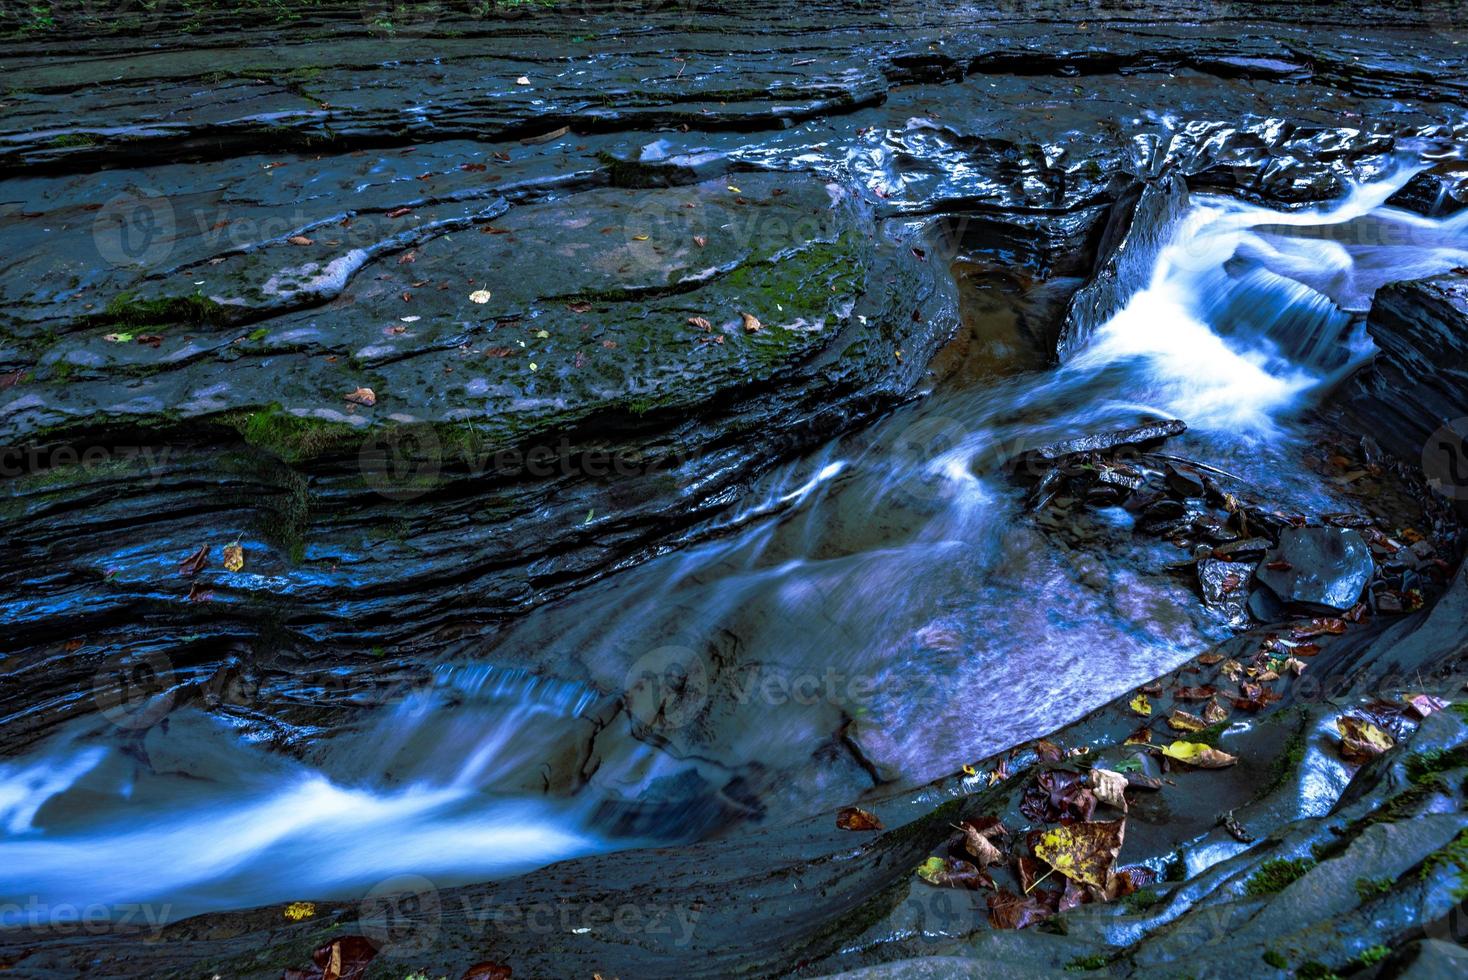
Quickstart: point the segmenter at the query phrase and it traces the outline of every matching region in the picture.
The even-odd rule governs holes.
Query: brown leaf
[[[838,811],[836,818],[836,828],[851,831],[860,831],[883,830],[884,826],[880,819],[870,812],[857,806],[847,806]]]
[[[143,334],[135,337],[136,343],[157,349],[162,343],[164,339],[163,335],[153,334]]]
[[[375,394],[372,389],[364,387],[359,387],[344,396],[347,401],[367,407],[371,407],[375,405],[377,400]]]
[[[1407,713],[1420,720],[1437,711],[1445,710],[1447,703],[1441,699],[1427,694],[1417,694],[1403,697],[1407,705]]]
[[[763,328],[760,320],[750,314],[741,312],[740,315],[742,319],[744,330],[748,333],[754,333],[759,331]]]
[[[1228,712],[1216,699],[1212,699],[1205,705],[1202,716],[1203,720],[1210,725],[1217,724],[1225,720],[1230,716]]]
[[[281,980],[359,980],[365,975],[368,965],[377,954],[377,949],[367,938],[360,936],[345,936],[336,939],[316,949],[312,955],[314,967],[303,970],[286,969]]]
[[[291,244],[297,246],[308,246],[314,244],[312,239],[303,235],[296,235],[288,238],[287,241]]]
[[[706,246],[707,240],[704,236],[693,236],[693,241],[697,247],[702,248]]]
[[[1144,725],[1140,727],[1127,736],[1123,744],[1127,745],[1140,744],[1150,744],[1152,734],[1150,728]]]
[[[412,208],[408,207],[401,207],[387,211],[385,216],[390,219],[394,219],[408,215],[412,212]]]
[[[196,575],[207,565],[208,545],[203,545],[198,549],[179,563],[179,574],[189,577]]]
[[[1208,685],[1190,687],[1181,687],[1174,693],[1177,699],[1186,701],[1203,700],[1211,699],[1217,692],[1216,688]]]
[[[1166,719],[1168,724],[1174,731],[1189,732],[1196,732],[1205,729],[1209,725],[1204,719],[1175,707]]]
[[[1214,653],[1201,654],[1197,659],[1199,664],[1206,666],[1210,666],[1221,662],[1224,658],[1222,654]]]
[[[694,316],[687,319],[688,324],[705,331],[711,330],[711,323],[707,319],[700,316]]]
[[[569,131],[569,127],[563,126],[556,129],[536,136],[524,138],[520,142],[524,145],[532,145],[545,143],[553,141],[567,135]]]
[[[1022,929],[1047,919],[1053,913],[1034,895],[1024,896],[1016,895],[1003,888],[988,898],[989,915],[992,926],[997,929]]]
[[[513,972],[509,966],[488,961],[484,961],[473,965],[466,970],[460,980],[510,980]]]
[[[567,303],[567,309],[573,313],[582,314],[589,312],[592,308],[592,303],[581,301]]]
[[[1044,739],[1036,740],[1034,748],[1037,756],[1041,761],[1056,762],[1063,760],[1065,753],[1054,743]]]
[[[1097,802],[1095,795],[1083,785],[1079,774],[1065,770],[1048,770],[1040,773],[1026,788],[1020,804],[1021,813],[1031,820],[1042,822],[1053,822],[1063,819],[1090,820]]]
[[[1305,624],[1299,624],[1292,628],[1292,635],[1297,639],[1304,639],[1322,635],[1339,635],[1345,633],[1346,625],[1342,619],[1330,617],[1328,618],[1315,618]]]
[[[954,825],[962,833],[964,849],[975,858],[977,866],[981,870],[993,865],[1003,863],[1003,854],[990,840],[987,836],[972,825]]]

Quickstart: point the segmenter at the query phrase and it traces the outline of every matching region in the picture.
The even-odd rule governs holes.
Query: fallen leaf
[[[385,216],[390,219],[394,219],[408,215],[412,212],[412,208],[408,207],[400,207],[386,212]]]
[[[632,236],[632,240],[637,241],[645,241],[649,240],[649,236],[646,234],[640,234]]]
[[[587,302],[572,302],[567,305],[568,310],[574,313],[580,314],[588,312],[592,309],[592,304]]]
[[[1176,731],[1189,732],[1201,731],[1209,725],[1204,719],[1175,707],[1167,718],[1168,725]]]
[[[536,332],[534,336],[538,339],[550,339],[550,334],[547,330],[541,329]]]
[[[706,246],[707,240],[705,236],[693,236],[693,241],[697,247],[702,248]]]
[[[1217,692],[1216,688],[1206,685],[1200,686],[1179,688],[1175,693],[1175,697],[1181,700],[1207,700],[1213,697]]]
[[[1124,811],[1128,809],[1124,791],[1128,784],[1127,777],[1120,773],[1097,766],[1090,771],[1090,781],[1093,792],[1098,800],[1109,805],[1116,807]]]
[[[992,878],[985,872],[981,871],[968,861],[952,858],[930,857],[914,870],[918,877],[929,884],[940,887],[951,887],[977,890],[982,887],[995,888]]]
[[[492,294],[487,290],[482,289],[474,291],[470,294],[469,298],[473,303],[480,304],[485,304],[489,302]]]
[[[179,563],[179,574],[191,577],[207,566],[208,545],[203,545],[198,549]]]
[[[760,320],[750,314],[741,312],[740,315],[742,319],[744,330],[748,333],[754,333],[759,331],[763,328]]]
[[[987,899],[991,925],[997,929],[1022,929],[1049,918],[1052,913],[1036,896],[1023,896],[1001,889]]]
[[[1134,713],[1144,717],[1152,715],[1151,703],[1145,694],[1138,693],[1129,703],[1129,706]]]
[[[697,316],[687,318],[687,323],[702,330],[707,331],[711,330],[711,323],[705,318]]]
[[[567,135],[569,131],[569,127],[563,126],[557,129],[532,137],[528,137],[521,140],[522,145],[532,145],[541,144],[553,141]]]
[[[963,836],[964,849],[975,858],[977,868],[982,870],[996,864],[1004,863],[1003,855],[987,836],[974,826],[965,824],[956,826]]]
[[[1407,706],[1407,713],[1420,720],[1437,711],[1445,710],[1447,703],[1441,699],[1426,694],[1403,696]]]
[[[1394,747],[1395,743],[1392,737],[1380,728],[1363,718],[1353,715],[1345,715],[1337,719],[1337,727],[1341,735],[1340,753],[1346,761],[1360,764],[1378,756]]]
[[[359,387],[352,392],[347,393],[344,397],[347,401],[367,407],[373,407],[376,403],[376,396],[372,389],[364,387]]]
[[[1028,818],[1040,822],[1055,822],[1063,819],[1078,820],[1090,820],[1098,801],[1091,790],[1085,787],[1079,774],[1068,770],[1057,769],[1041,771],[1026,788],[1020,803],[1020,812]]]
[[[460,980],[510,980],[513,972],[509,966],[488,961],[484,961],[473,965],[467,969]]]
[[[244,566],[244,553],[241,544],[237,541],[223,547],[223,564],[226,570],[232,572],[240,572]]]
[[[1038,739],[1035,744],[1034,749],[1037,756],[1041,761],[1056,762],[1064,760],[1065,754],[1057,744],[1045,739]]]
[[[308,246],[314,244],[313,240],[303,235],[296,235],[288,238],[287,240],[290,244],[298,246]]]
[[[1175,741],[1169,745],[1161,748],[1161,753],[1169,758],[1200,768],[1223,768],[1234,764],[1238,761],[1236,757],[1205,744],[1183,741]]]
[[[299,921],[312,917],[316,914],[316,907],[314,903],[308,902],[293,902],[286,906],[283,912],[284,917],[292,921]]]
[[[282,980],[358,980],[365,975],[368,966],[377,953],[376,947],[364,936],[344,936],[336,939],[316,949],[311,956],[315,967],[303,970],[287,969],[282,973]]]
[[[1228,711],[1216,700],[1210,700],[1203,710],[1203,720],[1211,725],[1219,723],[1225,720],[1229,717]]]
[[[145,345],[157,349],[162,343],[164,339],[163,335],[153,334],[142,334],[135,337],[137,344]]]
[[[1034,848],[1036,856],[1050,865],[1059,873],[1080,883],[1104,888],[1109,874],[1123,842],[1125,819],[1108,822],[1081,822],[1048,829],[1043,832]]]
[[[1124,742],[1125,745],[1144,744],[1150,744],[1151,740],[1151,731],[1148,727],[1143,726],[1131,733]]]
[[[515,79],[515,85],[528,86],[532,83],[527,76],[520,76]]]
[[[111,333],[104,335],[103,339],[108,342],[115,343],[124,343],[131,342],[134,338],[134,334],[123,332],[121,333]]]
[[[884,826],[878,817],[868,811],[856,806],[847,806],[838,811],[836,818],[836,825],[838,829],[853,831],[882,830]]]

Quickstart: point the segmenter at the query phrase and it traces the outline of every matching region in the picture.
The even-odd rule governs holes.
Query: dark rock
[[[1205,604],[1223,614],[1232,625],[1244,625],[1248,620],[1246,605],[1249,593],[1249,586],[1254,574],[1254,565],[1247,562],[1232,562],[1209,558],[1198,561],[1198,577]]]
[[[1374,571],[1375,565],[1365,540],[1355,530],[1329,527],[1287,528],[1281,532],[1278,547],[1267,553],[1258,568],[1257,579],[1283,601],[1311,608],[1345,610],[1356,604]],[[1270,568],[1273,563],[1288,563],[1288,568]]]
[[[1203,479],[1194,470],[1167,465],[1165,473],[1169,488],[1180,497],[1187,498],[1203,497],[1205,489]]]
[[[1114,451],[1119,448],[1133,448],[1146,446],[1183,433],[1188,427],[1180,420],[1165,420],[1140,425],[1116,431],[1079,437],[1030,450],[1021,457],[1021,463],[1027,460],[1055,461],[1079,453]]]

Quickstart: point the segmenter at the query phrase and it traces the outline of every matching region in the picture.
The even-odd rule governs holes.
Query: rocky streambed
[[[1431,975],[1461,971],[1464,726],[1465,272],[1462,25],[1453,8],[1268,4],[1220,7],[828,5],[344,9],[90,20],[87,50],[22,22],[5,58],[0,420],[6,457],[0,876],[0,956],[15,975],[601,976],[1142,974]]]

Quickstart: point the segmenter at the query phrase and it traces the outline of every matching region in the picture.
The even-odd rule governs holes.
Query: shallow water
[[[1130,515],[1112,508],[1057,529],[1026,515],[1004,462],[1043,443],[1160,418],[1184,418],[1190,430],[1166,449],[1225,469],[1242,483],[1298,508],[1337,509],[1328,488],[1300,460],[1310,438],[1301,414],[1372,351],[1359,317],[1380,284],[1468,264],[1468,219],[1429,221],[1383,204],[1411,174],[1405,171],[1329,207],[1282,214],[1227,199],[1195,198],[1142,290],[1064,366],[1000,378],[955,374],[926,398],[771,474],[701,542],[613,575],[471,647],[298,759],[243,738],[227,719],[181,708],[141,736],[98,717],[77,722],[34,753],[0,764],[0,906],[8,924],[48,916],[64,905],[152,903],[169,917],[299,898],[358,897],[390,877],[411,873],[443,885],[509,875],[582,853],[720,833],[749,818],[786,819],[850,802],[879,778],[894,787],[915,786],[1056,727],[1188,658],[1230,628],[1162,567],[1178,550],[1132,532]]]

